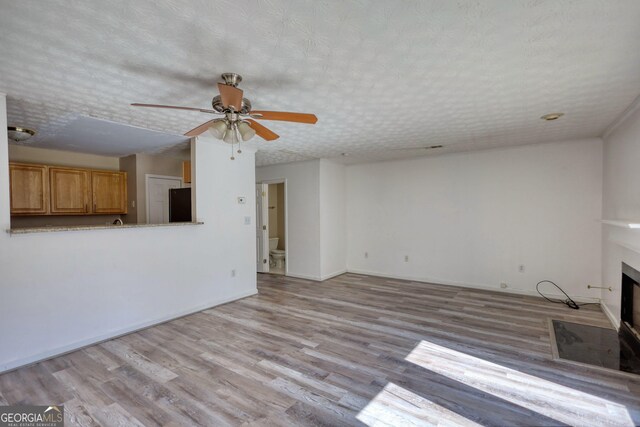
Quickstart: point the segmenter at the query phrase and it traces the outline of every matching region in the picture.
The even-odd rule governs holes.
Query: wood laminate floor
[[[640,378],[583,367],[552,359],[549,338],[548,318],[610,326],[597,305],[574,311],[538,298],[348,274],[320,283],[278,276],[259,275],[259,295],[211,309],[21,369],[0,375],[0,404],[64,404],[68,425],[163,425],[180,426],[203,425],[443,425],[546,426],[550,425],[627,426],[640,424]]]

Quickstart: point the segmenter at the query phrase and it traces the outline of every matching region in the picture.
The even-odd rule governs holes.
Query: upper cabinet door
[[[183,166],[183,183],[188,184],[186,183],[191,183],[191,161],[183,161],[182,168]]]
[[[11,163],[9,168],[10,172],[10,208],[11,214],[48,214],[47,166]]]
[[[89,182],[90,177],[89,171],[85,170],[49,167],[50,180],[51,200],[51,214],[85,214],[90,212],[89,207],[90,200],[89,195],[90,191]]]
[[[93,202],[93,213],[100,214],[123,214],[127,213],[127,197],[126,184],[127,176],[125,172],[91,171]]]

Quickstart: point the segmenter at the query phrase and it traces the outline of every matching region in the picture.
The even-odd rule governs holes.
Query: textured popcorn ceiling
[[[38,129],[34,145],[45,144],[74,118],[83,115],[179,135],[212,117],[205,114],[128,107],[131,102],[162,103],[209,108],[220,72],[238,72],[245,78],[241,85],[254,108],[315,113],[320,120],[316,126],[263,121],[282,137],[278,141],[259,143],[258,164],[267,164],[330,156],[352,162],[599,136],[640,94],[640,2],[635,0],[525,1],[312,1],[112,0],[108,1],[32,0],[0,0],[0,90],[8,95],[9,123]],[[543,122],[538,117],[558,110],[567,114],[556,122]],[[100,151],[99,143],[88,139],[81,151]],[[437,150],[397,150],[437,144],[446,146]]]

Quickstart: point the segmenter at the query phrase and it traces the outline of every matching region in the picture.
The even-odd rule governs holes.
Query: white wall
[[[174,227],[58,232],[10,236],[4,230],[9,228],[9,198],[6,132],[0,134],[0,371],[8,369],[167,319],[256,293],[255,254],[255,225],[244,225],[244,216],[250,216],[255,222],[254,171],[254,154],[246,150],[232,162],[228,158],[228,148],[213,140],[199,140],[196,144],[196,169],[197,216],[205,225]],[[0,127],[6,126],[6,104],[4,95],[0,99]],[[238,206],[236,198],[241,195],[247,197],[247,204]],[[231,277],[231,268],[237,271],[236,277]]]
[[[346,169],[344,165],[321,159],[320,164],[320,186],[319,190],[320,200],[320,240],[321,262],[321,280],[346,272],[346,253],[347,249],[346,228]]]
[[[604,151],[603,219],[625,219],[640,223],[640,109],[636,108],[635,112],[631,114],[604,140]],[[605,310],[617,327],[620,320],[621,286],[621,265],[622,261],[640,271],[640,230],[631,230],[603,224],[602,255],[602,278],[603,286],[613,288],[613,292],[602,291],[602,299]]]
[[[321,277],[320,248],[320,201],[319,194],[320,172],[320,160],[309,161],[261,167],[256,169],[256,182],[283,180],[287,180],[285,199],[287,206],[285,219],[287,223],[287,253],[288,275],[317,280]]]
[[[10,160],[15,162],[40,163],[49,165],[110,170],[119,170],[119,157],[114,157],[88,154],[69,151],[46,149],[21,145],[10,144],[8,148]]]
[[[136,180],[136,193],[137,199],[136,203],[137,223],[142,224],[147,224],[146,199],[146,174],[152,174],[182,178],[182,166],[184,161],[182,157],[175,157],[167,155],[156,155],[144,153],[139,153],[135,155],[136,159],[136,176],[131,178]]]
[[[600,283],[601,213],[602,179],[602,142],[598,139],[533,145],[399,161],[352,165],[347,168],[347,188],[348,270],[387,276],[500,290],[500,282],[508,282],[507,291],[534,294],[536,282],[545,279],[553,280],[572,296],[585,299],[600,297],[600,291],[586,289],[586,285]],[[524,274],[517,271],[520,264],[526,265]],[[405,255],[409,255],[409,262],[404,262]]]
[[[256,168],[256,182],[286,180],[286,202],[287,208],[286,219],[288,223],[287,248],[288,275],[315,280],[322,280],[346,272],[346,244],[345,169],[344,165],[323,159],[317,160],[276,165]]]

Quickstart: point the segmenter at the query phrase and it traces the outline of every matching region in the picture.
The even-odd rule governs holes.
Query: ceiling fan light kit
[[[165,108],[203,112],[203,113],[224,115],[225,117],[208,121],[185,133],[186,136],[193,137],[200,135],[208,130],[212,136],[232,145],[232,160],[234,159],[233,152],[235,143],[239,145],[241,141],[247,141],[257,135],[267,141],[276,140],[279,136],[254,120],[272,120],[311,124],[317,123],[317,118],[314,114],[267,111],[254,111],[250,101],[243,97],[243,91],[237,87],[242,80],[241,75],[234,73],[223,73],[221,76],[225,83],[218,83],[219,95],[214,96],[212,100],[212,110],[196,108],[153,104],[143,104],[135,103],[130,105],[140,107]],[[237,153],[242,152],[238,147]]]
[[[247,141],[252,138],[256,135],[256,131],[246,122],[242,121],[238,124],[238,129],[242,137],[242,141]]]
[[[225,120],[223,119],[216,119],[211,125],[208,129],[211,135],[218,139],[223,139],[225,134],[227,130],[227,124]]]

